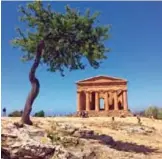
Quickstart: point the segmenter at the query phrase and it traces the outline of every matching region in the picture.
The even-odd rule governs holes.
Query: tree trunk
[[[27,98],[24,109],[22,116],[21,122],[29,125],[32,125],[32,123],[30,119],[30,114],[32,109],[32,105],[39,92],[40,85],[38,80],[35,76],[35,74],[36,70],[39,65],[43,49],[44,49],[44,42],[43,40],[38,44],[37,51],[34,63],[33,64],[29,73],[29,78],[32,88]]]

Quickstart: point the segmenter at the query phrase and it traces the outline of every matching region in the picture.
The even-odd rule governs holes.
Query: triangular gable
[[[94,82],[92,83],[105,82],[112,82],[115,81],[113,82],[117,81],[115,82],[120,81],[126,82],[126,80],[124,79],[119,78],[115,77],[106,76],[100,75],[101,76],[97,76],[89,78],[82,80],[81,80],[75,83],[87,83]]]

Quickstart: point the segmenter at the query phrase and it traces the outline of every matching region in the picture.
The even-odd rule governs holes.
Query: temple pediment
[[[94,77],[89,78],[82,80],[78,81],[77,84],[82,83],[100,83],[115,82],[128,82],[124,79],[119,78],[115,77],[103,76],[96,76]]]

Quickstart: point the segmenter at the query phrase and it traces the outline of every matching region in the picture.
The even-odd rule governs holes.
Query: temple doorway
[[[99,102],[100,108],[100,110],[105,110],[105,106],[103,105],[105,105],[103,97],[102,99],[101,97]]]

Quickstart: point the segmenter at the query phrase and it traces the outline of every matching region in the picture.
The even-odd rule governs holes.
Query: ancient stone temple
[[[127,91],[127,80],[113,77],[105,76],[97,76],[95,77],[94,77],[78,81],[76,84],[77,84],[77,112],[85,111],[92,115],[102,114],[107,115],[111,114],[115,112],[117,114],[125,112],[125,113],[128,112],[128,108]]]

